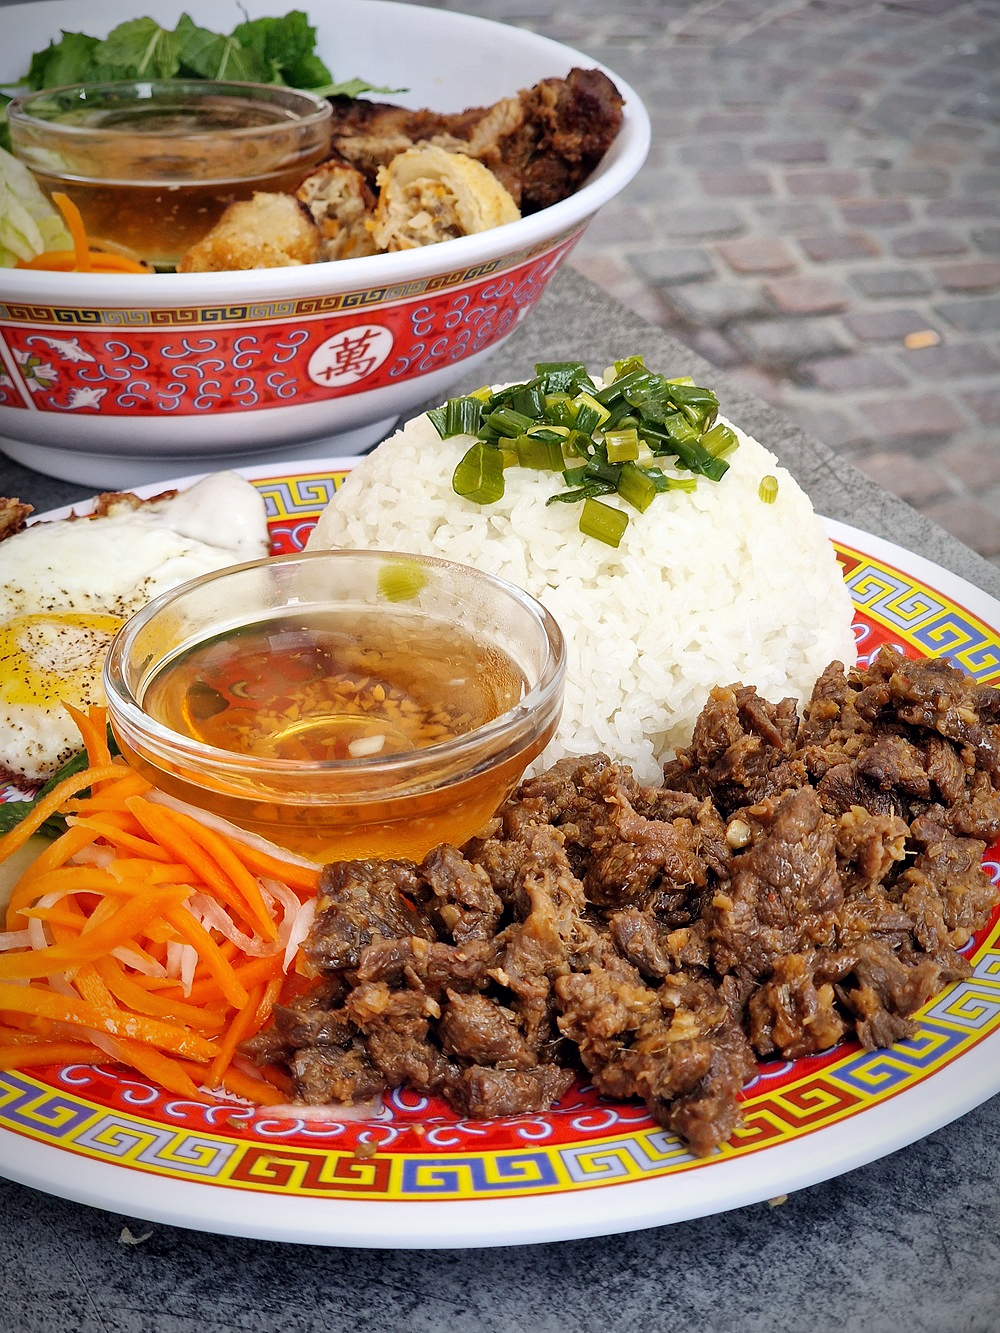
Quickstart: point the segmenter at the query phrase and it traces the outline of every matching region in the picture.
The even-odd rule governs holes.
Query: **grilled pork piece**
[[[488,107],[478,107],[451,114],[405,108],[361,99],[333,98],[334,114],[332,136],[333,150],[364,173],[374,188],[379,168],[387,165],[395,155],[424,142],[468,155],[487,165],[510,193],[523,214],[529,214],[569,196],[585,182],[614,140],[621,125],[623,100],[612,81],[599,70],[574,68],[566,78],[550,78]]]

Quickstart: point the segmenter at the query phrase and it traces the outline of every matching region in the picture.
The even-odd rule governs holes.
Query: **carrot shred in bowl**
[[[88,768],[61,783],[22,821],[0,839],[0,863],[15,853],[54,812],[66,816],[68,830],[46,846],[13,886],[0,941],[0,1070],[114,1059],[177,1095],[208,1102],[217,1088],[263,1105],[286,1104],[290,1096],[287,1081],[275,1069],[250,1070],[238,1048],[266,1025],[286,985],[287,946],[297,915],[293,902],[307,912],[317,891],[319,875],[296,863],[286,881],[283,862],[146,800],[150,784],[107,751],[105,711],[93,709],[75,716],[87,748]],[[266,880],[280,880],[292,894],[270,893]]]
[[[117,252],[105,250],[90,243],[82,216],[76,204],[64,193],[53,192],[52,199],[62,214],[73,242],[72,249],[45,251],[26,260],[18,259],[15,268],[64,272],[127,273],[149,273],[154,270],[147,263]]]

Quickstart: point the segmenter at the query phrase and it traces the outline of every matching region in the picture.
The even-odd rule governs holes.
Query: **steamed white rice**
[[[743,681],[770,700],[805,696],[831,660],[855,663],[852,607],[830,542],[806,495],[768,449],[736,428],[740,444],[721,483],[699,478],[696,491],[660,494],[642,515],[613,496],[604,499],[629,511],[630,522],[618,549],[579,533],[580,504],[545,504],[547,497],[564,486],[560,475],[512,467],[505,472],[505,497],[483,507],[456,496],[451,487],[452,472],[472,441],[465,435],[442,441],[426,416],[410,422],[358,465],[320,518],[309,548],[356,547],[435,554],[500,576],[532,593],[557,617],[569,649],[562,724],[540,763],[601,750],[632,767],[641,782],[659,784],[662,761],[687,742],[710,687]],[[761,478],[770,474],[779,481],[776,501],[766,505],[757,494]]]

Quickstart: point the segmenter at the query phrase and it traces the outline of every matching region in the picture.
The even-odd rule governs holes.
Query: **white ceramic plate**
[[[970,951],[974,972],[923,1008],[918,1035],[887,1050],[866,1053],[851,1045],[808,1060],[763,1066],[745,1094],[743,1128],[726,1147],[707,1159],[694,1159],[637,1106],[609,1103],[585,1088],[572,1090],[553,1112],[489,1122],[465,1122],[413,1095],[396,1094],[380,1118],[367,1122],[286,1121],[229,1103],[208,1107],[184,1102],[109,1065],[0,1073],[0,1174],[44,1191],[135,1217],[212,1232],[317,1244],[396,1248],[469,1247],[562,1240],[638,1229],[707,1215],[785,1194],[873,1161],[927,1135],[1000,1092],[1000,923],[996,918]],[[1000,603],[956,576],[875,536],[828,521],[854,601],[861,657],[888,642],[914,657],[943,652],[983,682],[1000,681]],[[247,470],[266,497],[276,548],[298,550],[351,462],[299,464],[290,476],[275,465]],[[984,862],[1000,878],[996,846]]]

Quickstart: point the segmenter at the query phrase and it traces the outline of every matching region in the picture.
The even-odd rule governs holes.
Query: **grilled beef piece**
[[[311,933],[305,947],[306,957],[314,967],[327,970],[354,969],[359,966],[363,949],[374,941],[418,937],[425,940],[435,939],[432,925],[413,903],[421,889],[415,868],[409,862],[390,860],[359,862],[337,862],[324,867],[320,881],[318,908]]]
[[[619,132],[624,102],[611,80],[599,70],[573,68],[565,78],[550,78],[488,107],[478,107],[451,114],[405,108],[361,99],[333,97],[332,147],[339,156],[362,172],[374,188],[379,170],[400,153],[418,144],[430,144],[461,152],[482,162],[505,185],[524,216],[574,194],[597,166]]]
[[[754,1056],[800,1058],[852,1037],[869,1048],[912,1035],[916,1009],[970,966],[959,951],[986,924],[999,896],[980,865],[986,843],[1000,828],[996,757],[1000,752],[1000,703],[946,664],[911,662],[885,649],[869,669],[848,672],[832,663],[799,713],[788,699],[772,706],[742,684],[714,690],[694,730],[692,745],[667,765],[663,789],[646,788],[603,754],[565,760],[523,783],[482,834],[461,849],[438,847],[419,865],[401,861],[347,863],[325,868],[316,920],[304,953],[320,976],[314,991],[276,1010],[274,1023],[250,1045],[257,1060],[284,1060],[304,1101],[368,1100],[375,1088],[403,1083],[424,1094],[443,1096],[460,1115],[488,1117],[536,1112],[559,1100],[577,1069],[608,1097],[642,1099],[653,1117],[703,1155],[727,1140],[739,1123],[740,1089],[754,1071]]]

